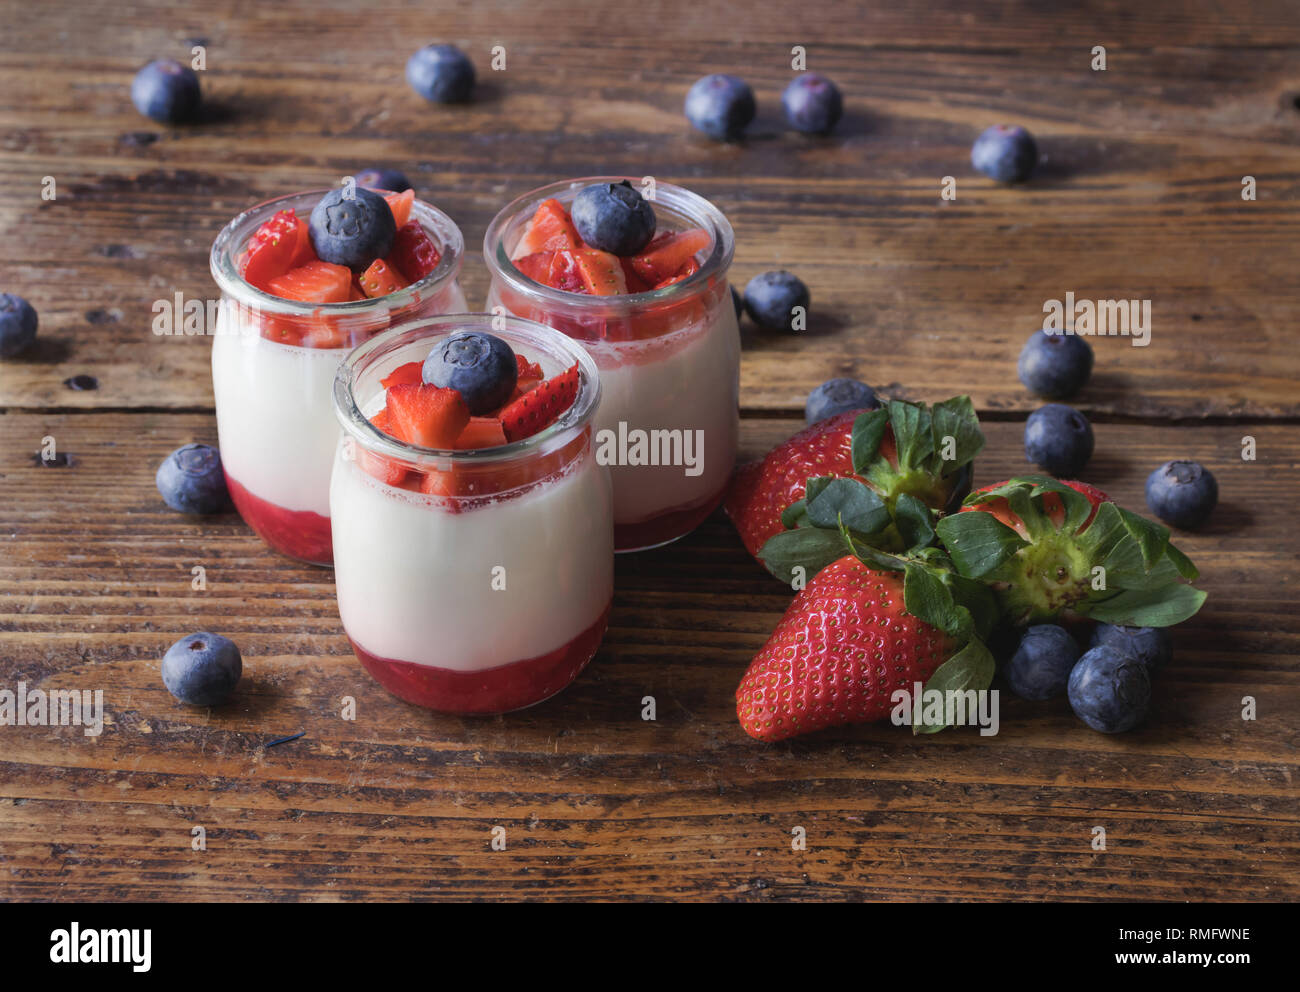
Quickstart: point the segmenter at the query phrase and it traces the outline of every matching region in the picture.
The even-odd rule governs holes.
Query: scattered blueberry
[[[1027,420],[1024,433],[1025,454],[1028,460],[1059,477],[1074,477],[1083,469],[1094,451],[1094,436],[1090,423],[1080,412],[1064,404],[1047,404],[1034,411]]]
[[[423,364],[422,379],[426,384],[458,390],[473,416],[484,415],[500,406],[513,392],[517,382],[518,365],[514,352],[504,340],[492,335],[475,331],[462,331],[453,334],[436,344]]]
[[[201,632],[182,638],[169,648],[162,660],[162,676],[164,684],[174,697],[182,703],[198,706],[214,706],[225,702],[233,692],[242,674],[242,658],[235,644],[227,638],[206,632]]]
[[[1012,691],[1021,698],[1032,700],[1044,700],[1059,696],[1066,692],[1071,673],[1080,655],[1080,648],[1072,636],[1061,627],[1049,624],[1028,627],[1019,644],[1002,671]]]
[[[170,453],[156,471],[156,485],[166,504],[179,512],[195,514],[212,514],[226,511],[231,505],[220,456],[218,449],[202,444],[188,444]]]
[[[174,60],[168,59],[153,61],[141,69],[134,78],[131,89],[132,101],[140,113],[160,123],[177,123],[194,118],[200,103],[200,88],[197,74],[190,68]]]
[[[730,290],[736,318],[739,321],[744,308],[743,300],[740,294],[736,289],[734,285],[730,285]]]
[[[810,425],[819,422],[837,414],[856,409],[865,410],[877,409],[880,405],[873,388],[853,378],[833,378],[822,383],[810,392],[806,401],[805,410],[806,423]]]
[[[453,44],[431,44],[415,52],[406,63],[406,79],[416,93],[428,101],[442,103],[462,102],[468,100],[475,84],[476,76],[474,66],[466,54]]]
[[[1076,715],[1093,729],[1105,733],[1121,733],[1132,729],[1145,719],[1150,699],[1150,676],[1145,664],[1108,646],[1097,646],[1084,653],[1070,673],[1067,692],[1070,704]]]
[[[329,263],[347,266],[355,271],[362,271],[379,258],[388,255],[396,234],[396,224],[390,207],[380,194],[357,186],[353,197],[346,198],[347,189],[339,188],[327,192],[312,210],[309,223],[309,233],[318,258]]]
[[[655,234],[656,218],[650,202],[626,180],[619,183],[603,183],[585,187],[574,199],[571,206],[571,217],[578,234],[587,245],[623,257],[631,256],[642,250]]]
[[[31,346],[36,336],[38,325],[38,318],[35,310],[24,298],[8,293],[2,293],[0,297],[0,358],[13,358]]]
[[[995,125],[985,130],[973,144],[971,152],[971,163],[976,170],[1002,182],[1014,182],[1026,180],[1033,171],[1038,161],[1038,151],[1034,138],[1021,126]]]
[[[1172,656],[1172,638],[1168,628],[1134,627],[1099,623],[1093,631],[1090,643],[1091,647],[1104,646],[1112,648],[1143,663],[1152,674],[1169,663]]]
[[[689,90],[685,102],[685,115],[693,126],[710,137],[721,141],[737,139],[756,116],[756,103],[751,87],[738,77],[724,74],[712,74],[699,79]]]
[[[752,319],[763,328],[771,330],[806,330],[806,317],[810,302],[809,290],[803,282],[787,271],[769,271],[756,276],[747,284],[744,294],[745,307]],[[795,312],[796,306],[802,308],[802,320],[795,326],[800,315]]]
[[[817,73],[805,72],[795,77],[786,87],[781,98],[786,119],[793,129],[806,133],[823,134],[831,131],[842,116],[843,104],[841,93],[832,81]]]
[[[1146,501],[1151,512],[1168,524],[1184,529],[1196,529],[1205,523],[1217,504],[1218,496],[1217,481],[1212,473],[1197,462],[1189,461],[1169,461],[1151,473],[1146,482],[1145,489]]]
[[[354,178],[358,186],[401,193],[414,187],[405,174],[399,170],[382,167],[372,167],[361,171],[355,174]]]
[[[1039,330],[1029,337],[1020,354],[1017,368],[1020,381],[1029,389],[1038,394],[1053,399],[1069,398],[1086,384],[1092,371],[1094,356],[1092,347],[1084,338],[1073,334],[1055,333]]]
[[[96,377],[86,374],[78,374],[63,380],[63,384],[68,388],[74,391],[90,391],[97,390],[99,386],[99,382]]]

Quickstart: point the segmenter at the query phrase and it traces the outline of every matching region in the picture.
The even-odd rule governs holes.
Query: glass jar
[[[330,492],[336,589],[341,620],[359,661],[387,689],[411,703],[447,713],[498,713],[533,705],[565,688],[594,656],[606,628],[613,590],[612,500],[608,472],[593,458],[591,418],[601,393],[597,368],[580,346],[545,326],[514,318],[462,314],[416,321],[377,335],[346,358],[334,380],[334,408],[343,430],[334,463]],[[423,361],[439,339],[460,330],[482,330],[505,340],[516,352],[539,364],[546,379],[577,364],[580,382],[577,398],[560,418],[533,436],[495,447],[466,450],[435,450],[404,443],[378,430],[368,419],[386,404],[381,379],[406,362]]]
[[[734,235],[726,218],[708,201],[680,187],[657,182],[653,204],[660,231],[702,228],[711,238],[696,273],[662,289],[618,296],[597,296],[566,292],[533,281],[515,268],[510,256],[541,201],[554,197],[567,207],[582,188],[595,183],[622,181],[623,177],[596,177],[558,183],[526,193],[499,213],[488,229],[483,250],[491,276],[487,308],[544,323],[583,343],[600,370],[603,398],[595,419],[597,457],[612,469],[616,550],[629,551],[662,545],[689,533],[720,504],[733,469],[737,452],[740,342],[737,322],[726,276],[734,250]]]
[[[277,212],[290,209],[304,221],[326,190],[287,195],[260,204],[237,216],[218,234],[211,251],[210,268],[222,295],[213,342],[213,384],[222,462],[232,499],[243,520],[273,549],[303,561],[324,566],[332,564],[327,490],[339,431],[332,410],[332,383],[343,358],[357,344],[396,323],[424,316],[463,311],[467,304],[456,280],[464,255],[462,234],[446,214],[416,199],[409,216],[420,223],[442,253],[437,268],[421,280],[385,297],[322,305],[278,298],[250,285],[239,272],[239,259],[253,233]]]

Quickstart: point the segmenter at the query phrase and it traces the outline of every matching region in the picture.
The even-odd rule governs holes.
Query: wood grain
[[[0,556],[0,687],[103,688],[110,724],[99,739],[72,728],[0,728],[0,898],[17,899],[736,899],[1297,899],[1300,824],[1295,795],[1300,629],[1293,607],[1300,568],[1286,520],[1264,509],[1282,504],[1300,483],[1300,446],[1290,426],[1253,426],[1259,460],[1241,462],[1239,426],[1098,425],[1098,454],[1085,476],[1137,509],[1146,471],[1169,456],[1197,457],[1219,476],[1224,499],[1208,531],[1178,539],[1200,566],[1210,598],[1203,612],[1176,631],[1176,660],[1158,683],[1153,717],[1142,731],[1113,738],[1089,732],[1063,705],[1006,700],[997,737],[954,731],[920,740],[889,727],[854,728],[769,747],[750,741],[736,725],[731,695],[745,665],[776,622],[790,595],[749,560],[721,514],[671,549],[620,559],[611,629],[595,662],[561,697],[518,715],[476,720],[434,716],[395,700],[360,671],[339,628],[330,574],[271,554],[234,516],[202,521],[169,512],[153,490],[154,465],[178,443],[215,438],[210,414],[7,414],[0,417],[0,487],[7,507]],[[173,639],[200,628],[231,635],[245,652],[245,679],[232,705],[208,711],[177,705],[160,684],[158,659]],[[1019,423],[991,423],[977,477],[988,482],[1023,468]],[[746,418],[743,449],[756,455],[796,427],[789,419]],[[68,468],[37,467],[29,456],[48,435],[73,459]],[[1258,699],[1259,720],[1242,722],[1241,698]],[[207,591],[190,589],[192,565],[207,568]],[[207,829],[207,851],[190,851],[192,826]],[[1090,850],[1093,826],[1106,827],[1108,851]],[[792,827],[807,829],[808,851],[791,851]],[[658,720],[640,720],[643,696],[656,697]],[[492,827],[506,827],[507,851],[490,850]],[[343,696],[357,699],[357,720],[340,719]],[[268,748],[269,741],[301,730],[304,738]]]
[[[16,4],[1,42],[0,226],[23,234],[0,241],[0,282],[30,297],[42,315],[41,345],[30,357],[0,367],[0,408],[198,408],[211,403],[206,340],[157,338],[149,330],[154,300],[212,295],[206,252],[218,229],[244,206],[273,195],[328,184],[374,161],[400,166],[462,226],[469,250],[462,279],[472,305],[484,300],[487,276],[478,251],[489,219],[516,194],[558,178],[602,171],[653,175],[694,188],[723,207],[737,229],[736,282],[775,266],[795,270],[812,288],[814,317],[808,339],[750,335],[742,373],[746,407],[761,412],[793,412],[812,383],[847,373],[918,399],[969,391],[982,411],[1028,411],[1038,402],[1016,382],[1013,359],[1050,298],[1151,299],[1152,345],[1135,349],[1122,337],[1097,340],[1098,373],[1077,402],[1091,411],[1136,417],[1296,417],[1300,359],[1290,334],[1300,297],[1291,262],[1300,173],[1296,24],[1286,3],[1258,3],[1225,12],[1219,4],[1085,4],[983,3],[954,14],[918,3],[866,11],[854,3],[819,5],[793,38],[783,3],[748,4],[742,24],[687,3],[646,6],[646,30],[607,37],[591,8],[552,0],[536,5],[480,4],[452,16],[416,3],[378,14],[344,3],[224,4],[225,16],[192,20],[139,3],[104,19],[75,16],[73,4]],[[197,126],[166,130],[137,116],[126,97],[132,73],[148,56],[186,53],[194,40],[207,45],[209,117]],[[691,132],[680,111],[685,90],[704,70],[738,70],[756,87],[762,112],[744,145],[716,145]],[[422,38],[453,37],[474,54],[484,78],[479,100],[465,107],[432,109],[405,87],[401,65]],[[849,113],[833,138],[808,140],[783,129],[777,107],[794,42],[845,90]],[[1039,177],[1022,188],[1001,188],[971,173],[967,151],[978,130],[1001,119],[1022,122],[1038,135],[1045,158]],[[102,380],[98,392],[69,392],[62,380],[88,371]],[[1106,72],[1088,68],[1094,44],[1109,46]],[[487,69],[494,44],[506,46],[506,71]],[[1242,176],[1257,177],[1258,201],[1240,199]],[[41,177],[57,178],[58,199],[41,201]],[[940,181],[955,176],[957,200],[940,200]]]

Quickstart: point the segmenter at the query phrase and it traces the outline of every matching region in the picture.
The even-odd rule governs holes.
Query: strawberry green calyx
[[[860,414],[852,422],[848,463],[841,474],[810,476],[802,486],[803,495],[785,507],[779,518],[785,530],[773,534],[755,553],[774,576],[787,582],[811,576],[843,554],[844,544],[839,532],[842,523],[858,544],[897,553],[922,549],[935,543],[935,521],[940,513],[953,510],[971,485],[973,460],[985,444],[971,400],[965,395],[930,406],[894,400],[880,408]]]
[[[993,588],[1003,617],[1015,625],[1085,617],[1114,625],[1168,627],[1192,616],[1205,600],[1205,593],[1187,584],[1198,576],[1194,564],[1169,542],[1170,531],[1114,504],[1089,487],[1066,484],[1045,476],[1029,475],[970,495],[961,511],[937,522],[937,534],[958,573]]]

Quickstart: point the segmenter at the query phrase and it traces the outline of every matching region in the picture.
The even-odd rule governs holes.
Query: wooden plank
[[[1098,424],[1099,453],[1085,476],[1138,510],[1146,471],[1169,456],[1197,457],[1217,472],[1224,501],[1208,530],[1178,540],[1202,568],[1208,606],[1175,633],[1176,660],[1159,681],[1153,717],[1142,731],[1113,738],[1091,733],[1060,704],[1006,703],[997,737],[955,731],[920,740],[884,726],[853,728],[771,747],[749,741],[736,724],[731,695],[744,667],[783,611],[790,593],[757,569],[721,515],[672,548],[619,560],[612,628],[595,662],[569,690],[545,705],[509,717],[475,720],[433,716],[394,700],[359,670],[339,629],[330,574],[270,554],[233,516],[199,523],[168,512],[152,488],[155,464],[176,444],[216,437],[208,414],[9,414],[0,416],[0,486],[8,510],[0,540],[0,686],[103,688],[110,725],[98,739],[71,728],[0,728],[0,899],[670,898],[675,899],[1293,899],[1300,895],[1295,739],[1300,700],[1296,538],[1276,508],[1300,485],[1300,445],[1289,426],[1253,426],[1259,461],[1240,461],[1241,427]],[[158,659],[175,637],[208,628],[234,637],[245,654],[245,680],[230,707],[201,712],[177,705],[160,685]],[[992,422],[977,476],[986,482],[1021,469],[1020,424]],[[746,418],[743,447],[755,455],[793,430],[790,420]],[[47,435],[74,458],[70,468],[38,468],[29,457]],[[1257,697],[1259,720],[1242,722],[1241,698]],[[657,697],[658,721],[639,719],[644,695]],[[208,590],[190,589],[192,565],[206,566]],[[190,850],[192,826],[207,829],[207,852]],[[492,826],[507,828],[507,851],[490,850]],[[808,851],[791,851],[792,827],[808,830]],[[1107,828],[1107,852],[1090,849],[1093,826]],[[356,697],[357,720],[339,718],[342,697]],[[268,749],[270,740],[301,730],[306,737]]]
[[[717,201],[737,227],[736,282],[773,266],[794,269],[812,288],[815,320],[807,340],[749,334],[742,376],[746,407],[770,413],[796,410],[810,386],[833,374],[854,374],[918,399],[970,392],[981,410],[1026,411],[1037,403],[1015,380],[1014,358],[1050,298],[1152,300],[1152,345],[1135,349],[1122,337],[1097,341],[1098,374],[1077,402],[1089,411],[1146,417],[1299,417],[1300,356],[1289,329],[1300,299],[1289,252],[1297,211],[1295,23],[1283,2],[1227,12],[1207,2],[1150,10],[1110,2],[1075,11],[1033,4],[983,4],[960,16],[835,4],[803,26],[812,66],[833,76],[846,92],[850,113],[834,138],[813,142],[783,130],[776,97],[789,75],[787,22],[756,7],[720,41],[692,4],[664,5],[652,31],[582,44],[592,14],[551,2],[516,11],[483,4],[452,22],[419,8],[396,12],[382,24],[346,3],[311,9],[318,31],[302,32],[303,5],[229,5],[227,16],[203,23],[213,115],[199,126],[168,131],[138,117],[126,94],[142,52],[183,54],[198,33],[144,3],[108,23],[67,16],[61,5],[27,4],[1,42],[0,227],[22,235],[0,242],[0,283],[30,297],[42,315],[41,345],[31,357],[0,365],[0,408],[195,408],[211,404],[206,340],[154,338],[149,329],[155,300],[211,295],[206,252],[218,229],[242,207],[265,197],[331,182],[374,160],[400,165],[461,224],[470,250],[463,281],[472,306],[484,300],[487,274],[477,252],[490,217],[515,194],[554,179],[608,169],[680,182]],[[683,93],[704,68],[741,71],[757,89],[763,110],[745,146],[718,146],[691,133],[680,112]],[[433,110],[403,84],[402,61],[417,39],[451,33],[477,54],[485,81],[481,100],[467,107]],[[1039,178],[1024,188],[1000,189],[970,173],[968,145],[982,126],[1004,118],[1023,122],[1037,133],[1047,160]],[[77,372],[99,376],[98,392],[72,392],[61,384]],[[487,70],[489,45],[506,44],[507,71]],[[1088,69],[1091,45],[1109,44],[1107,71]],[[1256,176],[1259,200],[1241,201],[1241,176]],[[942,176],[957,177],[957,200],[939,199]],[[44,175],[57,178],[58,200],[39,199]]]

